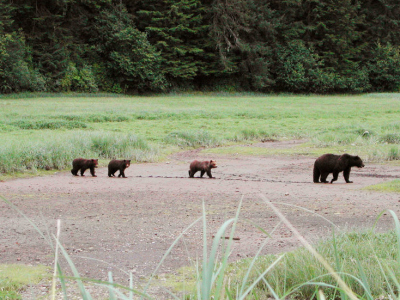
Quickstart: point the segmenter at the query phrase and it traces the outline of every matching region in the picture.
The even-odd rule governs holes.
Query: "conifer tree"
[[[165,74],[170,81],[187,80],[193,79],[197,75],[206,69],[203,61],[206,35],[208,26],[203,24],[203,19],[204,9],[200,0],[143,0],[141,4],[141,9],[137,12],[139,20],[138,27],[145,31],[150,42],[161,52],[162,62],[160,72]]]

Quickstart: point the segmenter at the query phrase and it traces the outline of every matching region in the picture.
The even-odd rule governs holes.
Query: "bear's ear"
[[[128,163],[132,162],[130,161],[132,160],[127,160]]]
[[[210,160],[210,163],[215,162],[212,160]]]
[[[96,160],[92,159],[90,160],[93,162]]]

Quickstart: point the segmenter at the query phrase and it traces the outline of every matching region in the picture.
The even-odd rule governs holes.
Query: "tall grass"
[[[244,129],[239,132],[234,134],[232,140],[238,142],[243,141],[264,140],[273,140],[275,139],[280,135],[275,132],[269,132],[263,129],[252,129],[246,128],[248,129]]]
[[[89,158],[102,158],[107,159],[124,158],[139,162],[152,162],[157,160],[160,154],[159,148],[150,145],[144,140],[135,135],[131,135],[112,133],[80,131],[63,137],[53,134],[49,134],[37,137],[37,140],[31,140],[0,145],[0,172],[5,173],[22,172],[26,170],[45,169],[62,169],[69,168],[73,159],[80,157]]]
[[[371,231],[361,233],[357,232],[343,233],[331,239],[319,242],[315,247],[316,251],[324,257],[330,265],[334,267],[344,281],[360,299],[367,299],[366,291],[361,279],[364,275],[369,288],[369,292],[376,298],[382,295],[387,295],[391,293],[391,289],[397,290],[395,281],[387,276],[390,271],[396,278],[400,278],[400,265],[397,259],[397,236],[394,231],[379,234]],[[286,253],[285,257],[275,267],[269,274],[267,279],[268,285],[264,282],[260,283],[255,289],[255,293],[259,295],[268,292],[271,288],[281,298],[290,295],[295,299],[312,299],[315,292],[315,287],[320,282],[335,287],[337,283],[320,262],[305,248],[301,248],[294,251]],[[258,275],[257,270],[262,270],[269,266],[278,256],[269,255],[258,258],[255,267],[250,276],[250,280]],[[238,262],[235,268],[241,270],[237,276],[239,281],[248,267],[251,259]],[[334,295],[338,296],[338,291],[334,288],[323,288],[327,299],[334,299]]]
[[[166,136],[165,141],[167,143],[179,146],[180,147],[204,147],[217,146],[223,142],[223,140],[214,136],[207,131],[201,131],[180,131],[172,132]]]

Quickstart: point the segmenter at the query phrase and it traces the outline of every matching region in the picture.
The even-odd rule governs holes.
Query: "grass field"
[[[365,161],[378,160],[398,160],[400,156],[400,94],[369,94],[353,96],[275,96],[240,94],[224,95],[176,95],[149,97],[127,97],[105,95],[91,96],[55,95],[40,96],[28,95],[0,96],[0,137],[2,141],[0,148],[0,174],[32,172],[42,169],[68,169],[72,159],[78,157],[97,157],[104,160],[117,157],[128,158],[138,162],[155,161],[162,159],[165,155],[183,148],[204,146],[209,147],[227,145],[264,139],[308,139],[307,147],[302,147],[286,154],[317,154],[326,152],[347,152],[361,155]],[[229,153],[230,149],[216,148],[213,153]],[[253,155],[242,148],[244,154]],[[235,149],[236,153],[241,154],[241,149]]]
[[[391,181],[382,183],[380,184],[370,186],[366,188],[366,189],[374,191],[385,192],[395,192],[400,193],[400,179],[398,179]]]

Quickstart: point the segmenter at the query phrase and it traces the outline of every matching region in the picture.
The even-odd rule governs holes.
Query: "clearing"
[[[310,242],[330,235],[332,226],[325,218],[333,222],[342,230],[352,229],[361,230],[371,227],[382,210],[392,209],[399,215],[400,198],[398,193],[379,193],[362,189],[367,186],[399,178],[400,166],[367,163],[364,169],[353,168],[350,177],[355,183],[345,184],[342,173],[334,184],[312,184],[312,169],[316,157],[302,156],[256,156],[218,155],[203,153],[200,149],[178,153],[170,156],[167,162],[135,164],[125,171],[128,178],[108,178],[106,168],[97,169],[97,178],[72,176],[70,172],[57,172],[48,176],[12,180],[0,183],[0,194],[16,206],[46,234],[47,230],[55,234],[56,219],[61,219],[61,242],[67,250],[82,276],[106,280],[108,271],[113,271],[115,282],[128,286],[128,275],[121,271],[133,272],[135,283],[145,282],[175,239],[183,231],[202,214],[202,203],[204,199],[207,213],[209,242],[225,220],[234,216],[242,195],[243,204],[235,237],[232,260],[254,256],[259,246],[266,237],[255,225],[269,231],[278,223],[278,219],[263,201],[259,194],[264,195],[276,205]],[[28,221],[7,204],[2,201],[0,219],[1,244],[0,259],[1,263],[12,263],[52,265],[54,256],[50,247],[36,231]],[[202,256],[202,224],[198,223],[184,234],[183,238],[171,252],[158,273],[170,273]],[[293,249],[299,245],[295,237],[282,224],[263,250],[264,254],[281,252]],[[216,179],[187,178],[189,163],[195,159],[216,159],[219,167],[212,172]],[[392,228],[392,218],[387,215],[379,220],[377,228],[382,231]],[[261,147],[288,148],[292,141],[261,143],[255,146]]]

